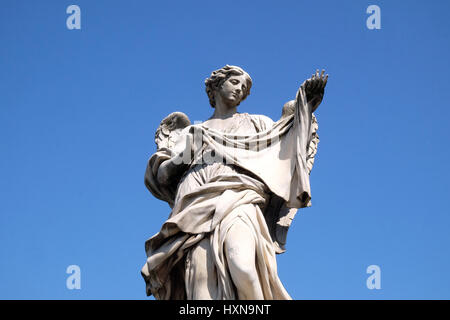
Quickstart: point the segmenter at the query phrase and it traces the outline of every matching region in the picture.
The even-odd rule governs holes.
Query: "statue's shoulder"
[[[264,115],[256,114],[249,114],[250,119],[251,118],[258,130],[258,131],[262,131],[266,130],[270,128],[274,125],[275,122],[269,117]]]

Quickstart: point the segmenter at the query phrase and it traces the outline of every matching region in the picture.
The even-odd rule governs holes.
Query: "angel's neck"
[[[235,114],[237,113],[237,106],[232,107],[221,103],[216,103],[215,109],[211,119],[225,119],[231,117]]]

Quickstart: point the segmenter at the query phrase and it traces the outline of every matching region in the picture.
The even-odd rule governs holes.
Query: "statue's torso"
[[[255,128],[254,118],[258,116],[250,115],[247,113],[235,113],[234,115],[228,118],[224,119],[210,119],[202,123],[202,125],[208,128],[224,133],[241,135],[257,133],[259,128]]]
[[[238,183],[240,181],[252,188],[257,188],[262,190],[266,189],[265,185],[258,179],[246,171],[234,165],[225,163],[216,159],[211,155],[212,149],[208,147],[194,159],[193,164],[185,173],[180,181],[177,190],[176,201],[188,193],[213,181],[217,181],[224,177],[227,179],[234,179]],[[273,121],[267,117],[259,115],[251,115],[247,113],[237,113],[225,121],[213,121],[209,120],[202,123],[202,125],[209,128],[226,134],[247,135],[251,135],[256,134],[267,129],[273,125]]]

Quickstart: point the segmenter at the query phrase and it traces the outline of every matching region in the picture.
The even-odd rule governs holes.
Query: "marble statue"
[[[157,299],[291,299],[277,275],[276,253],[284,253],[288,229],[298,209],[311,205],[309,176],[313,165],[319,139],[317,134],[318,124],[313,113],[322,101],[328,77],[318,71],[301,85],[294,99],[283,105],[281,118],[275,122],[267,116],[237,112],[237,106],[250,95],[252,80],[248,73],[239,67],[228,65],[213,72],[205,81],[207,95],[214,111],[212,116],[202,123],[192,124],[183,112],[175,112],[163,119],[155,135],[157,150],[149,159],[145,175],[145,185],[155,197],[168,203],[172,210],[169,216],[158,233],[146,241],[145,247],[148,258],[141,271],[146,283],[147,295],[152,295]]]

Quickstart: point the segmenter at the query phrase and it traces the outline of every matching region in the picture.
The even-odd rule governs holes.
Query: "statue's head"
[[[210,104],[214,109],[215,105],[215,98],[217,94],[220,94],[223,99],[228,103],[234,106],[238,105],[249,95],[252,84],[252,80],[248,73],[239,67],[227,65],[224,67],[212,72],[211,76],[205,80],[206,91],[209,98]]]

